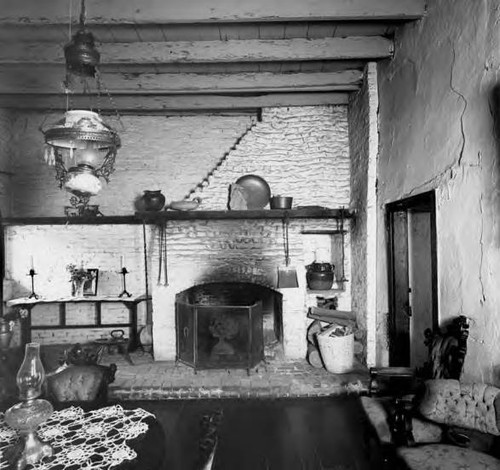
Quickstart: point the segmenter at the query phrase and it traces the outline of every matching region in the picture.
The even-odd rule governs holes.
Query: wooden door
[[[424,343],[424,332],[426,328],[435,328],[438,322],[437,299],[437,263],[435,209],[435,200],[434,191],[392,203],[387,205],[387,231],[389,262],[389,356],[391,366],[407,366],[420,367],[427,359],[427,349]]]
[[[405,210],[390,212],[390,231],[389,235],[391,256],[390,261],[390,295],[391,301],[389,339],[390,337],[390,360],[391,366],[409,366],[410,360],[410,318],[411,314],[408,257],[408,216]]]

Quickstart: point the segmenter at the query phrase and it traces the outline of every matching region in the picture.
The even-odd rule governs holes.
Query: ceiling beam
[[[149,94],[153,93],[170,94],[214,93],[298,92],[327,91],[352,91],[358,89],[363,77],[363,72],[358,70],[346,70],[346,71],[318,73],[240,73],[228,74],[220,73],[208,74],[186,73],[102,73],[102,82],[105,88],[111,95],[122,94]],[[53,67],[42,70],[32,70],[28,68],[22,73],[9,71],[4,68],[0,70],[0,94],[60,94],[63,90],[64,66],[59,69]]]
[[[142,0],[138,2],[134,0],[86,0],[87,24],[146,24],[236,22],[302,21],[375,20],[383,19],[404,20],[420,18],[425,12],[425,0],[254,0],[247,2],[231,0]],[[0,23],[25,24],[69,24],[69,0],[34,1],[30,0],[4,1],[0,13]],[[72,19],[78,21],[79,2],[73,1]]]
[[[333,92],[329,93],[274,93],[251,96],[197,95],[136,95],[114,96],[112,100],[102,99],[98,110],[112,112],[116,110],[125,111],[143,112],[200,110],[228,110],[283,106],[334,105],[346,105],[348,101],[348,93]],[[0,108],[35,110],[66,110],[68,106],[65,95],[0,95]],[[70,107],[74,109],[89,109],[89,96],[71,96]]]
[[[267,62],[272,61],[298,61],[360,59],[371,60],[390,57],[393,51],[393,44],[391,40],[377,36],[371,37],[359,37],[311,39],[300,38],[279,40],[244,40],[210,41],[150,42],[120,43],[104,43],[99,48],[102,64],[136,64],[201,63]],[[42,64],[57,64],[64,63],[63,49],[60,45],[41,43],[27,43],[19,42],[8,47],[0,47],[0,64],[17,64],[21,63]]]

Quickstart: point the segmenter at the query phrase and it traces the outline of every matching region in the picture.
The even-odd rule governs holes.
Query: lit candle
[[[121,259],[121,268],[124,268],[125,266],[125,258],[122,254]]]
[[[34,259],[33,255],[31,255],[30,260],[31,265],[31,269],[34,269]]]

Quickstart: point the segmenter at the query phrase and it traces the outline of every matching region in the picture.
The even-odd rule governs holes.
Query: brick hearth
[[[100,363],[107,364],[114,362],[118,366],[115,382],[110,385],[110,399],[131,400],[150,400],[173,399],[276,397],[319,396],[335,395],[345,393],[362,393],[368,390],[368,374],[366,368],[360,365],[352,372],[347,374],[332,374],[323,369],[315,369],[304,361],[270,361],[251,370],[249,375],[243,370],[206,370],[194,372],[190,367],[170,361],[153,361],[150,355],[139,352],[131,355],[133,365],[129,364],[120,355],[105,355]]]

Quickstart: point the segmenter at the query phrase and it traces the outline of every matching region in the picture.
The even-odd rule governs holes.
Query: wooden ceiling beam
[[[363,72],[358,70],[347,70],[338,72],[322,73],[239,73],[229,74],[217,73],[209,74],[187,73],[102,73],[102,82],[111,95],[122,94],[153,94],[233,93],[278,92],[349,91],[358,89],[363,77]],[[64,76],[64,68],[58,69],[53,67],[43,70],[33,70],[27,69],[22,73],[13,73],[4,67],[0,72],[0,94],[58,94],[63,92],[62,80]]]
[[[372,60],[390,57],[393,51],[393,44],[391,40],[378,36],[371,37],[359,37],[311,39],[300,38],[279,40],[244,40],[210,41],[150,42],[120,43],[104,43],[99,48],[102,64],[136,64],[202,63],[266,62],[273,61],[299,61],[361,59]],[[0,48],[0,64],[18,64],[22,63],[39,64],[59,64],[64,63],[63,49],[60,45],[39,43],[27,43],[19,42],[8,47]]]
[[[113,101],[103,98],[99,104],[99,110],[112,112],[116,110],[121,112],[132,111],[139,113],[144,112],[200,110],[198,111],[247,109],[280,106],[337,105],[346,105],[348,101],[348,93],[334,92],[328,93],[278,93],[260,94],[251,96],[241,95],[236,96],[220,95],[135,95],[113,96]],[[0,95],[0,108],[35,110],[67,110],[66,95]],[[70,107],[74,109],[89,109],[89,96],[71,96]]]
[[[86,0],[87,24],[147,24],[236,22],[299,21],[377,20],[408,20],[420,18],[425,12],[425,0],[253,0],[249,2],[237,2],[233,0],[167,0],[142,0],[138,2],[134,0]],[[34,1],[30,0],[5,1],[0,12],[0,24],[68,24],[70,16],[68,0]],[[74,2],[72,17],[74,22],[78,21],[79,2]]]

